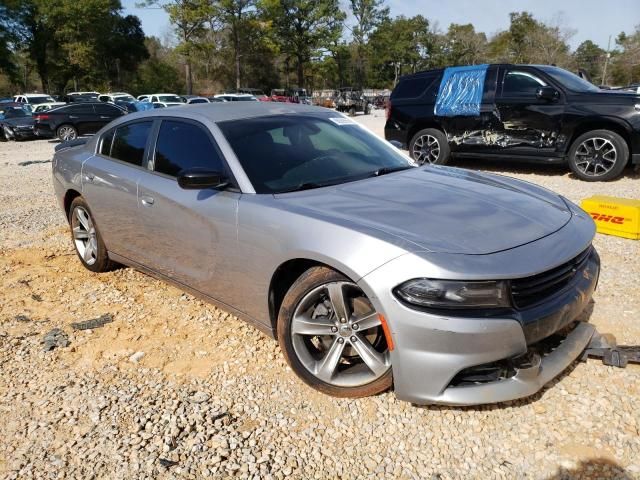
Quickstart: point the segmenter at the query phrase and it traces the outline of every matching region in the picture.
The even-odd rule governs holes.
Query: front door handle
[[[86,176],[85,177],[86,181],[93,182],[95,175],[92,173],[88,173],[84,175]]]
[[[141,203],[145,206],[152,206],[154,202],[154,201],[153,197],[148,196],[144,195],[146,196],[141,196]]]
[[[71,119],[75,119],[79,118],[78,116],[70,115],[69,118]]]
[[[101,119],[109,119],[112,117],[106,116],[100,116]]]

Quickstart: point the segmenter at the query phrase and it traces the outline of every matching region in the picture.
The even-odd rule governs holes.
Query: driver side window
[[[534,97],[538,88],[547,85],[544,81],[529,72],[517,70],[511,70],[506,72],[503,82],[502,96],[512,97],[517,96],[530,96]]]

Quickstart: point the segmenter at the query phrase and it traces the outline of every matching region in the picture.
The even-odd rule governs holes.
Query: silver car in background
[[[564,370],[588,344],[594,331],[583,313],[591,299],[599,275],[599,257],[591,244],[595,231],[592,218],[568,200],[535,185],[505,177],[431,165],[418,168],[399,151],[341,113],[311,106],[245,102],[238,104],[219,103],[135,113],[112,122],[83,145],[61,145],[53,158],[53,180],[56,194],[70,224],[73,241],[81,262],[94,273],[107,270],[117,263],[133,267],[170,282],[233,313],[277,339],[292,370],[307,384],[331,395],[349,397],[369,395],[394,387],[397,397],[411,402],[465,405],[504,401],[531,395]]]

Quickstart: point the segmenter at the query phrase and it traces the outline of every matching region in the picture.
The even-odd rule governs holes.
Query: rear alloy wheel
[[[97,228],[87,204],[82,197],[77,197],[73,201],[70,207],[69,219],[71,228],[72,237],[77,254],[83,265],[88,269],[94,272],[104,272],[112,269],[115,264],[108,259],[108,253]]]
[[[412,139],[409,146],[410,155],[419,165],[430,164],[445,164],[449,161],[450,151],[446,136],[440,130],[429,128],[417,132]]]
[[[574,174],[581,179],[587,181],[605,181],[619,177],[628,162],[629,154],[628,147],[624,139],[616,133],[608,130],[595,130],[582,135],[574,141],[569,152],[569,165]]]
[[[379,315],[362,290],[355,284],[339,273],[324,267],[314,267],[303,274],[294,284],[285,297],[278,319],[278,339],[287,361],[297,375],[306,383],[319,391],[340,397],[359,397],[372,395],[388,389],[392,383],[392,376],[389,351]]]
[[[57,136],[59,140],[63,142],[77,139],[77,130],[71,125],[63,125],[57,128]]]

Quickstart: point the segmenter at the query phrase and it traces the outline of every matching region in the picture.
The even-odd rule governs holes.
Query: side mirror
[[[559,92],[554,87],[550,86],[542,86],[537,89],[536,93],[536,97],[541,100],[550,101],[557,101],[560,96]]]
[[[211,188],[216,189],[221,189],[225,187],[229,184],[228,180],[222,173],[214,171],[196,170],[187,170],[180,173],[177,180],[180,187],[184,189],[207,189]]]

